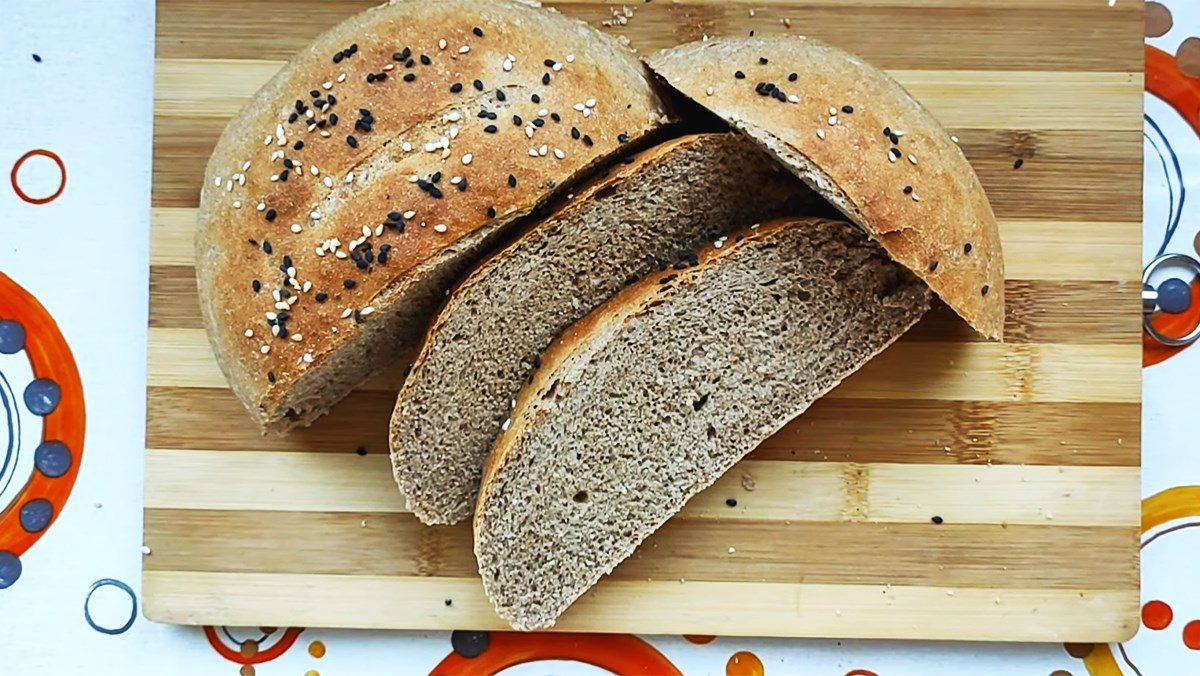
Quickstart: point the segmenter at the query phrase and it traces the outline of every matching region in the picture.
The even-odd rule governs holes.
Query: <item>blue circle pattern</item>
[[[129,585],[119,580],[108,578],[104,578],[93,583],[89,589],[84,601],[84,614],[86,622],[96,631],[108,635],[117,635],[126,632],[134,623],[137,617],[137,598],[135,593]],[[102,627],[91,617],[89,605],[92,597],[96,590],[106,586],[114,586],[126,593],[130,599],[131,607],[129,618],[122,626],[115,628]]]
[[[20,560],[16,555],[8,551],[0,551],[0,589],[4,589],[15,583],[21,575],[22,567]]]
[[[1191,305],[1191,289],[1189,284],[1181,279],[1175,278],[1170,278],[1163,281],[1158,288],[1158,305],[1165,313],[1178,314],[1185,312]]]
[[[26,388],[24,392],[24,400],[28,409],[35,415],[44,416],[50,415],[57,407],[61,400],[61,391],[58,385],[51,379],[39,378],[32,381]]]
[[[62,476],[70,469],[72,462],[71,450],[61,441],[52,440],[41,443],[35,451],[34,462],[36,469],[49,478],[56,478]]]
[[[24,349],[26,336],[24,328],[19,322],[12,320],[0,321],[0,354],[15,354]]]
[[[29,501],[23,505],[19,514],[19,520],[22,527],[26,532],[33,533],[41,532],[48,526],[53,517],[53,505],[47,500],[40,498]]]

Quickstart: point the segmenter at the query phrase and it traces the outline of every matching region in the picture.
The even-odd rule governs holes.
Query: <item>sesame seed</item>
[[[832,126],[837,125],[838,123],[838,118],[835,116],[830,116],[828,119],[828,124]]]
[[[358,144],[357,139],[352,135],[347,135],[346,140],[347,144],[352,148],[357,148]]]
[[[447,46],[448,42],[444,39],[439,39],[438,42],[438,48],[444,50]]]
[[[959,138],[955,135],[951,135],[950,139],[951,137],[952,142],[957,143],[955,144],[959,143]]]
[[[372,306],[367,306],[362,308],[358,313],[362,316],[367,316],[373,313],[376,309]]]
[[[469,52],[471,48],[467,45],[461,45],[458,51],[460,54],[464,54]]]
[[[897,162],[901,155],[897,149],[893,147],[889,149],[888,154],[889,161],[893,162]]]
[[[844,105],[841,109],[843,113],[850,114],[854,112],[854,110],[852,106],[848,105]]]
[[[482,37],[485,35],[480,27],[477,26],[472,28],[472,33],[478,37]]]
[[[911,164],[915,165],[917,164],[917,160],[914,155],[910,154],[906,157]]]
[[[411,219],[415,216],[416,212],[413,210],[407,210],[402,215],[405,220]]]
[[[585,106],[589,108],[594,108],[597,104],[597,103],[595,99],[589,99],[585,102]]]
[[[255,335],[254,334],[253,330],[248,328],[245,332],[244,335],[249,338],[253,337]]]
[[[972,252],[973,247],[971,243],[965,243],[963,248],[964,252],[968,254]]]
[[[706,89],[706,95],[711,96],[712,96],[714,92],[714,88],[712,86],[708,86]]]
[[[447,225],[439,223],[434,226],[434,230],[439,233],[443,233],[447,231]]]
[[[799,99],[798,95],[792,94],[787,96],[788,101],[792,103],[798,103]]]
[[[990,289],[989,285],[983,285],[981,289],[981,295],[986,296],[988,293]]]
[[[1019,158],[1014,162],[1013,169],[1015,170],[1019,169],[1023,166],[1024,162],[1024,160],[1020,158]]]
[[[565,159],[565,152],[558,148],[556,148],[552,151],[556,158],[561,159]]]
[[[913,189],[911,185],[907,186],[906,185],[903,189],[903,193],[907,195],[912,193]]]
[[[915,191],[911,193],[911,197],[914,202],[920,202],[920,197]]]
[[[302,228],[300,224],[296,223],[297,224],[292,224],[290,229],[294,233],[298,233],[302,232]]]
[[[270,346],[265,344],[260,347],[260,352],[264,355],[268,354],[270,351]]]
[[[291,335],[292,340],[296,342],[300,342],[304,339],[303,338],[301,333],[296,333]]]
[[[341,315],[341,318],[346,318],[350,317],[353,313],[353,310],[350,308],[346,308]]]
[[[818,128],[817,131],[817,136],[823,140],[826,138],[826,134],[824,129],[822,128]]]
[[[514,174],[508,174],[507,180],[509,187],[515,188],[517,184],[517,180]]]
[[[933,272],[937,270],[939,264],[937,260],[931,262],[929,265],[929,272]]]
[[[745,79],[745,74],[741,70],[737,70],[736,72],[735,70],[734,77],[737,79]]]
[[[234,200],[232,204],[235,209],[240,209],[242,205],[241,201],[239,200]]]

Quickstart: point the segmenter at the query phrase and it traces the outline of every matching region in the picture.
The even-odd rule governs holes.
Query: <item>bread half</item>
[[[520,630],[549,627],[572,602],[613,569],[692,497],[717,479],[747,453],[904,333],[926,311],[931,296],[926,285],[890,258],[857,227],[843,222],[808,219],[774,222],[721,241],[701,252],[696,263],[647,276],[571,327],[545,354],[532,382],[520,392],[508,430],[499,437],[486,466],[474,518],[475,549],[484,586],[499,615]]]
[[[520,388],[536,367],[540,354],[563,330],[636,278],[674,263],[717,236],[796,208],[811,191],[743,136],[725,133],[683,137],[647,150],[581,190],[565,207],[530,227],[516,241],[485,262],[461,283],[433,324],[400,393],[391,423],[391,445],[395,476],[412,512],[428,524],[454,523],[471,516],[484,462]]]
[[[996,220],[977,177],[953,137],[944,130],[934,117],[894,80],[856,56],[814,40],[796,36],[702,40],[665,50],[647,60],[652,70],[674,89],[715,113],[757,141],[881,244],[894,259],[908,267],[975,329],[989,338],[1001,338],[1004,324],[1004,280],[1003,259]]]
[[[600,162],[661,125],[665,111],[634,54],[613,38],[533,3],[510,0],[396,0],[354,16],[322,35],[289,62],[226,127],[208,163],[198,216],[196,269],[203,316],[216,356],[235,393],[262,427],[275,430],[308,423],[416,342],[449,284],[512,224]]]

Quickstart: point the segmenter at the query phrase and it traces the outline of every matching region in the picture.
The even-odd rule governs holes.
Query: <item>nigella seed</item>
[[[550,74],[548,73],[543,74],[543,75],[541,80],[543,85],[549,85],[551,80]]]
[[[352,279],[346,279],[342,282],[345,289],[354,289],[356,286],[356,281]]]
[[[535,93],[531,95],[531,101],[534,103],[540,103],[541,99],[539,95]]]
[[[461,83],[455,83],[450,86],[450,93],[458,93],[462,91],[463,87]]]
[[[789,74],[788,78],[787,78],[789,82],[795,82],[798,78],[798,74],[794,72],[790,74]]]
[[[252,288],[255,293],[260,293],[262,285],[259,280],[256,279],[252,281]]]
[[[324,292],[318,292],[315,296],[315,300],[319,303],[324,303],[328,298],[328,294]]]
[[[482,37],[485,35],[480,27],[473,27],[472,31],[474,35],[478,37]]]
[[[496,125],[488,125],[484,127],[484,131],[487,133],[496,133],[497,129]]]
[[[737,79],[745,79],[745,74],[741,70],[737,70],[736,72],[735,70],[734,77]]]
[[[475,79],[472,84],[474,88],[478,91],[483,91],[484,86],[481,80]]]
[[[515,188],[517,184],[517,180],[514,174],[509,174],[507,178],[507,182],[510,187]]]
[[[265,215],[266,220],[270,222],[275,220],[277,213],[275,209],[271,208],[266,210]]]
[[[411,82],[415,80],[416,78],[415,74],[411,73],[408,73],[404,75],[403,80],[406,82]]]
[[[346,140],[347,144],[352,148],[357,148],[358,144],[357,139],[352,135],[347,135]]]
[[[262,248],[264,252],[269,255],[272,254],[273,250],[272,246],[269,241],[264,240],[262,244]]]
[[[519,127],[522,123],[522,119],[521,117],[517,115],[513,115],[512,120],[514,125]]]
[[[974,246],[970,243],[965,243],[963,248],[964,252],[969,254],[972,250]]]
[[[990,289],[989,285],[983,285],[981,289],[981,295],[985,297],[988,293]]]
[[[424,54],[420,55],[420,60],[421,64],[426,65],[431,65],[431,58]]]
[[[501,90],[497,89],[495,93],[497,100],[502,102],[506,101],[506,97],[505,93]]]

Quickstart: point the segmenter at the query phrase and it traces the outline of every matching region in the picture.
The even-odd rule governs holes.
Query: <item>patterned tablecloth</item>
[[[12,180],[0,188],[0,674],[218,674],[316,676],[416,673],[468,664],[493,671],[523,661],[504,673],[601,673],[614,653],[644,665],[647,673],[894,675],[904,674],[1169,675],[1200,673],[1200,594],[1190,575],[1200,550],[1200,463],[1192,445],[1200,423],[1191,408],[1200,374],[1200,347],[1173,351],[1148,345],[1145,356],[1142,632],[1127,644],[1087,646],[740,639],[719,637],[548,635],[334,631],[298,628],[175,627],[151,623],[140,616],[141,491],[144,420],[154,15],[152,0],[73,3],[7,0],[0,23],[0,72],[5,73],[0,161]],[[1200,256],[1200,214],[1186,199],[1200,193],[1200,32],[1200,3],[1190,0],[1147,2],[1144,261],[1168,251]],[[1200,319],[1200,299],[1181,314],[1159,318],[1168,330]]]

